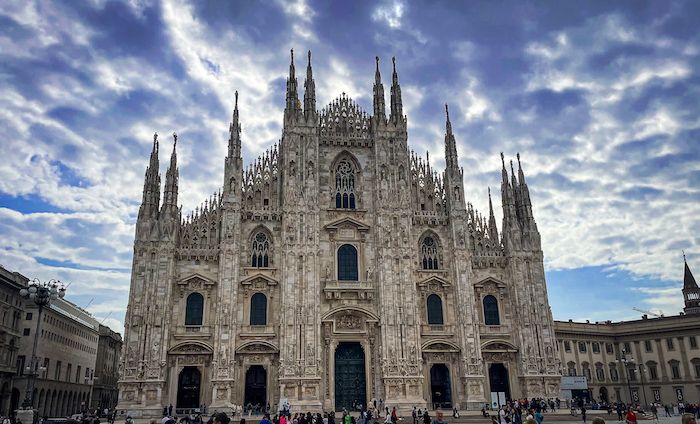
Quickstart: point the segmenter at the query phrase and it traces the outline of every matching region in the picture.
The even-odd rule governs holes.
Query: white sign
[[[583,390],[588,389],[587,380],[585,376],[561,376],[561,390]]]

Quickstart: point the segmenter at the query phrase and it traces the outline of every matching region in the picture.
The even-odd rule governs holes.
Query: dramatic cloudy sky
[[[627,319],[639,316],[632,306],[675,314],[681,310],[682,249],[686,250],[691,267],[700,268],[700,2],[611,2],[415,2],[188,2],[22,1],[3,1],[0,21],[0,264],[29,276],[70,281],[69,298],[120,330],[128,295],[134,225],[153,133],[179,133],[180,193],[184,211],[191,210],[221,185],[228,125],[235,90],[239,90],[245,159],[249,162],[279,138],[290,47],[296,49],[301,60],[311,48],[320,107],[344,91],[370,111],[375,54],[381,57],[384,80],[389,81],[391,56],[396,56],[409,126],[409,145],[443,168],[443,103],[449,102],[470,201],[485,212],[487,187],[500,185],[500,151],[510,158],[521,152],[542,237],[552,309],[556,319]],[[170,152],[170,137],[162,136],[162,173]]]

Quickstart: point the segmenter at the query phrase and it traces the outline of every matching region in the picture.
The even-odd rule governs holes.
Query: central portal
[[[176,407],[185,409],[196,408],[200,407],[200,392],[201,374],[198,368],[196,367],[187,366],[180,372],[178,384],[178,389]]]
[[[351,411],[361,405],[366,406],[366,387],[365,364],[365,354],[359,342],[344,342],[339,344],[335,352],[335,410],[339,411],[344,408]]]
[[[267,399],[267,373],[264,367],[260,365],[253,365],[246,371],[245,388],[244,405],[252,405],[257,410],[261,410],[261,408],[265,408]]]

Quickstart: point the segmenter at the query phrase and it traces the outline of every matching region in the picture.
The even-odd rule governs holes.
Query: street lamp
[[[38,312],[36,328],[34,335],[32,354],[30,361],[26,387],[25,397],[22,404],[23,409],[32,409],[33,405],[33,393],[34,385],[38,370],[36,353],[43,309],[44,307],[49,305],[52,301],[65,296],[66,289],[62,282],[52,279],[47,282],[42,282],[35,278],[30,282],[26,288],[22,288],[19,293],[22,298],[33,301],[38,307]]]
[[[639,366],[640,375],[642,387],[642,391],[644,399],[645,404],[645,408],[649,406],[646,396],[645,388],[644,375],[646,374],[647,370],[644,366],[644,365],[640,363]]]
[[[95,370],[91,371],[90,376],[85,376],[85,385],[89,384],[90,386],[90,390],[88,396],[87,404],[86,409],[88,413],[89,414],[91,410],[91,405],[92,397],[94,389],[94,384],[95,380],[99,380],[97,379],[99,378],[94,376],[94,371]],[[99,410],[98,412],[97,416],[99,416]]]
[[[634,359],[625,357],[627,353],[624,348],[621,351],[621,356],[617,358],[617,361],[623,364],[625,376],[628,388],[629,399],[631,405],[633,403],[633,399],[630,381],[629,370],[629,365],[634,365]]]

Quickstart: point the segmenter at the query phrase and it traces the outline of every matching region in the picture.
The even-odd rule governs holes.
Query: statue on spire
[[[392,77],[391,98],[391,111],[390,120],[397,126],[403,123],[403,115],[402,106],[401,89],[398,81],[398,77],[396,69],[396,64],[395,57],[392,57],[393,69]]]
[[[384,124],[386,121],[385,102],[384,93],[384,89],[383,85],[381,81],[381,77],[379,65],[379,57],[375,56],[376,61],[375,82],[373,88],[374,121],[378,124]]]

